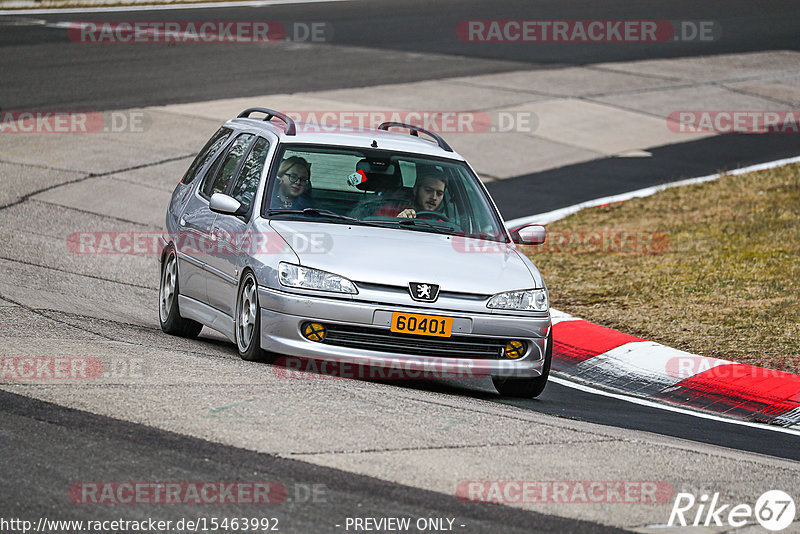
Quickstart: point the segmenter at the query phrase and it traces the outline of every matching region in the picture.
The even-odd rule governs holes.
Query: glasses
[[[297,174],[286,172],[281,175],[286,176],[291,184],[297,184],[299,183],[304,185],[310,183],[310,178],[306,177]]]

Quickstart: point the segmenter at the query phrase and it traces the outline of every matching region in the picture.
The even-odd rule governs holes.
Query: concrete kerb
[[[558,310],[552,309],[554,339],[552,371],[557,376],[579,384],[588,384],[634,396],[738,420],[790,427],[800,423],[800,375],[696,355],[600,326]],[[738,175],[800,162],[800,156],[750,166],[711,175],[678,181],[589,201],[544,213],[511,220],[506,223],[510,230],[528,224],[549,224],[586,208],[648,196],[669,188],[715,180],[725,175]]]

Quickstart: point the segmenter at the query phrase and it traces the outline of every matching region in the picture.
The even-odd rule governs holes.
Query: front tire
[[[260,330],[261,326],[260,319],[260,308],[258,302],[258,289],[257,282],[253,273],[249,270],[242,279],[237,294],[237,299],[235,323],[235,334],[238,352],[241,358],[248,361],[267,362],[274,360],[274,356],[262,350],[260,346]]]
[[[178,303],[179,289],[177,266],[177,258],[174,248],[170,245],[162,265],[159,290],[159,318],[162,331],[168,334],[189,338],[196,338],[204,326],[199,322],[181,317]]]
[[[497,390],[502,396],[526,398],[537,398],[544,390],[548,379],[551,366],[552,356],[552,327],[546,341],[545,359],[543,369],[541,376],[533,378],[521,379],[494,377],[492,379],[494,385]]]

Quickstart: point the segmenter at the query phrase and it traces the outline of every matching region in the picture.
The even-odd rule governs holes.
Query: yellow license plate
[[[403,313],[393,313],[390,329],[392,332],[431,336],[442,337],[450,337],[452,333],[452,324],[453,320],[451,317],[435,316],[419,314]]]

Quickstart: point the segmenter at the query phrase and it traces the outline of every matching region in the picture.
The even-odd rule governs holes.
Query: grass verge
[[[548,226],[548,243],[539,247],[524,247],[546,279],[553,307],[602,325],[700,355],[721,358],[800,374],[800,165],[789,166],[737,176],[725,176],[716,181],[665,190],[649,197],[585,210]]]

